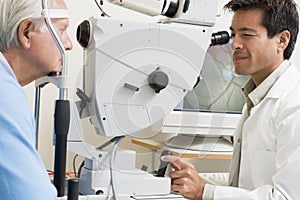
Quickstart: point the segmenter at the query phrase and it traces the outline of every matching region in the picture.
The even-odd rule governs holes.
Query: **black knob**
[[[166,88],[169,82],[169,79],[167,74],[159,69],[158,69],[154,71],[149,75],[148,80],[150,87],[153,88],[156,93],[159,93],[162,89]]]
[[[158,171],[156,176],[159,177],[164,177],[167,167],[167,165],[170,163],[168,162],[161,161],[160,164]],[[160,158],[161,157],[167,155],[172,155],[172,152],[168,150],[164,150],[161,154]]]

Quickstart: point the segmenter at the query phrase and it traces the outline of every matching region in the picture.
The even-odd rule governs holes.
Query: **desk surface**
[[[142,196],[135,196],[131,197],[127,196],[120,196],[119,199],[122,200],[159,200],[171,200],[169,199],[176,200],[185,200],[187,199],[183,197],[180,195],[170,194],[168,195],[158,195],[148,196],[150,195]],[[86,195],[80,195],[78,198],[78,200],[102,200],[113,199],[112,197],[108,197],[104,195],[90,195],[84,196]],[[62,197],[57,197],[57,199],[55,200],[66,200],[69,198],[66,196]]]
[[[150,139],[133,139],[130,141],[134,144],[150,149],[154,151],[158,151],[169,150],[173,152],[173,154],[179,156],[183,158],[196,158],[215,159],[231,159],[232,155],[232,152],[215,152],[197,151],[185,149],[181,149],[173,148],[167,146],[163,143],[158,142]]]

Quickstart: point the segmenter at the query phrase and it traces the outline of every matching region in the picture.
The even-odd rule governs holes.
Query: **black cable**
[[[82,169],[85,163],[85,161],[83,160],[80,165],[78,171],[78,175],[77,173],[78,177],[76,178],[80,178],[81,172]]]
[[[113,164],[115,159],[118,146],[121,141],[125,136],[118,136],[114,138],[115,140],[114,139],[114,144],[113,148],[111,152],[110,165],[110,182],[112,189],[113,196],[114,200],[118,200],[117,191],[116,192],[116,187],[114,179],[113,168],[114,170]]]
[[[76,154],[73,159],[73,168],[74,176],[77,177],[76,168],[75,163],[76,159],[78,156],[78,154]]]

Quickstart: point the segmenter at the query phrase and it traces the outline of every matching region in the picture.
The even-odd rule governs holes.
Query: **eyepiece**
[[[221,32],[213,33],[211,39],[211,45],[209,46],[222,45],[226,44],[230,41],[230,37],[228,32],[226,31],[219,31]]]
[[[171,18],[174,17],[178,10],[179,6],[179,0],[165,0],[163,5],[162,14],[163,15]]]
[[[89,44],[91,31],[90,22],[87,20],[85,20],[78,26],[77,31],[77,40],[79,43],[83,48],[87,48]]]

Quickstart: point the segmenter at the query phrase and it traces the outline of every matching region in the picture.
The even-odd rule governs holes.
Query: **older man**
[[[60,72],[62,67],[62,62],[60,53],[49,31],[41,14],[42,12],[41,0],[1,0],[0,3],[1,16],[0,21],[0,114],[0,199],[19,200],[23,199],[26,200],[56,199],[56,191],[54,187],[51,183],[43,163],[38,153],[35,148],[35,122],[26,96],[22,87],[38,78],[46,75],[52,72]],[[66,50],[72,49],[72,44],[66,31],[69,23],[68,18],[62,15],[53,16],[50,11],[50,17],[53,17],[52,22],[60,39]],[[66,9],[66,3],[62,0],[51,0],[49,7],[52,9],[60,9],[63,14]]]

